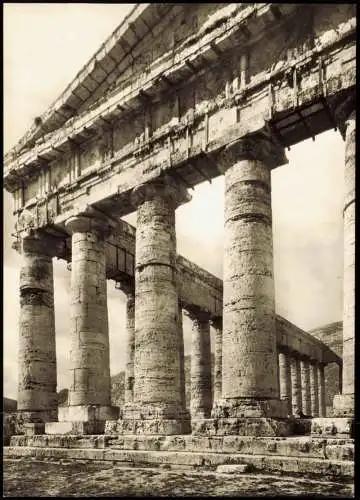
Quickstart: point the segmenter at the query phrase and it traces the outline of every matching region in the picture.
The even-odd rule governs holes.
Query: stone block
[[[227,464],[223,465],[219,465],[216,470],[217,473],[235,474],[248,472],[252,469],[251,468],[248,464]]]
[[[355,413],[355,402],[354,395],[339,394],[334,396],[333,405],[333,413],[334,417],[354,417]]]
[[[58,418],[59,422],[84,421],[84,422],[97,421],[116,421],[119,417],[119,408],[117,407],[106,406],[84,405],[76,405],[72,406],[66,406],[58,408]]]
[[[195,435],[205,435],[209,436],[213,435],[220,436],[232,435],[239,436],[288,436],[292,434],[292,423],[290,420],[280,419],[253,417],[255,418],[224,418],[200,420],[192,420],[192,433]]]
[[[48,434],[86,434],[103,434],[105,429],[105,421],[98,420],[100,421],[83,421],[53,422],[45,424],[45,433]]]
[[[26,436],[30,436],[44,434],[45,432],[45,423],[41,423],[37,422],[39,423],[23,423],[24,433]]]
[[[354,420],[351,418],[344,418],[329,417],[325,418],[313,418],[311,426],[311,435],[334,436],[339,436],[354,437]]]
[[[231,399],[222,399],[215,401],[211,416],[214,418],[258,418],[265,417],[286,419],[288,414],[288,410],[286,401],[275,399],[263,400],[259,400],[243,398],[233,398]]]

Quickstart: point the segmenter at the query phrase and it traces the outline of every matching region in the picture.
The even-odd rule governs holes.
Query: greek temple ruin
[[[151,463],[165,449],[177,457],[179,435],[191,463],[197,450],[211,463],[228,463],[226,456],[247,453],[247,440],[258,438],[258,455],[276,454],[289,438],[299,454],[305,438],[315,469],[325,468],[313,450],[320,435],[327,447],[327,468],[332,459],[344,475],[352,475],[354,405],[355,165],[356,6],[352,4],[137,4],[53,104],[5,157],[4,186],[13,196],[16,221],[14,248],[21,254],[19,349],[18,422],[4,453],[10,455],[55,453],[72,447],[72,457],[82,457],[84,438],[89,458],[123,460],[140,449]],[[344,199],[343,348],[342,359],[324,342],[275,313],[272,225],[271,170],[287,163],[286,148],[335,127],[345,142],[344,174],[346,190]],[[223,281],[176,253],[175,213],[179,205],[191,202],[190,190],[199,183],[225,175]],[[71,382],[67,407],[58,407],[53,271],[53,257],[66,260],[71,278]],[[111,404],[109,338],[106,280],[111,280],[127,300],[125,404],[120,408]],[[190,409],[185,405],[183,310],[192,321]],[[334,362],[339,368],[341,394],[334,395],[332,416],[326,415],[324,369]],[[137,229],[121,219],[136,210]],[[215,376],[212,388],[211,351],[215,352]],[[215,344],[211,350],[210,325],[215,329]]]

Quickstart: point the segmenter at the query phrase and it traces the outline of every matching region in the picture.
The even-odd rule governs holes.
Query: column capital
[[[114,222],[107,219],[108,218],[96,217],[91,214],[82,214],[71,217],[65,221],[65,226],[67,230],[71,233],[76,233],[95,232],[105,237],[109,235],[114,226]]]
[[[229,144],[217,155],[216,160],[219,169],[224,175],[228,168],[241,161],[246,160],[260,161],[265,164],[271,169],[288,163],[284,148],[273,135],[269,127],[260,132],[250,135]]]
[[[210,324],[214,329],[218,330],[222,330],[223,326],[223,320],[222,316],[215,316],[210,319]]]
[[[174,209],[183,204],[191,200],[192,198],[187,189],[182,186],[177,184],[170,176],[165,176],[160,179],[141,184],[134,188],[131,194],[131,201],[134,208],[135,208],[147,201],[159,197],[167,199]]]
[[[21,232],[18,239],[12,243],[12,248],[19,252],[20,254],[29,253],[42,255],[50,257],[54,257],[62,253],[66,244],[65,238],[55,236],[40,230],[33,230],[31,229],[28,231]]]
[[[330,106],[331,107],[335,122],[338,127],[343,139],[345,140],[347,128],[351,124],[348,122],[356,120],[356,98],[355,94],[351,94],[345,97],[343,97]]]
[[[211,313],[207,311],[203,310],[196,306],[188,306],[185,310],[185,315],[189,317],[192,321],[197,321],[201,323],[209,322],[211,317]]]
[[[129,277],[123,277],[125,278],[119,280],[115,282],[115,288],[120,290],[129,298],[134,298],[135,294],[135,285],[134,280]]]

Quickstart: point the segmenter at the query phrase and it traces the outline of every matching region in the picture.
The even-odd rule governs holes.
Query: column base
[[[134,402],[125,404],[122,413],[122,418],[129,420],[171,420],[182,421],[190,418],[189,412],[180,405],[174,405],[158,403],[145,403]]]
[[[53,410],[41,410],[35,411],[21,410],[17,410],[13,423],[12,427],[14,435],[32,435],[43,434],[45,430],[45,424],[48,422],[57,422],[57,410],[55,409]]]
[[[311,435],[320,435],[325,437],[330,436],[335,437],[333,436],[339,437],[354,438],[355,431],[354,426],[354,419],[350,418],[344,418],[328,417],[320,418],[319,417],[311,419]]]
[[[45,429],[44,434],[51,435],[85,435],[104,434],[105,428],[105,420],[94,420],[92,421],[63,421],[47,423],[45,425]]]
[[[215,436],[224,436],[228,435],[243,436],[252,436],[257,437],[264,436],[275,436],[286,437],[294,434],[294,427],[293,422],[289,419],[278,419],[266,417],[253,417],[237,418],[198,419],[191,421],[192,435]]]
[[[277,399],[261,400],[246,398],[230,398],[228,399],[221,399],[214,402],[213,408],[211,413],[211,417],[217,419],[228,419],[259,418],[264,418],[287,419],[288,415],[287,401]]]
[[[338,394],[334,396],[333,405],[333,413],[334,417],[350,417],[354,418],[355,414],[355,399],[353,394]]]
[[[92,422],[96,421],[117,420],[119,417],[119,408],[111,406],[91,405],[78,405],[74,406],[64,406],[58,408],[58,418],[59,422]]]
[[[105,427],[105,434],[110,435],[124,435],[128,434],[147,435],[174,435],[191,434],[191,425],[190,420],[160,419],[149,419],[145,420],[135,419],[123,419],[116,422],[112,421],[107,421]]]

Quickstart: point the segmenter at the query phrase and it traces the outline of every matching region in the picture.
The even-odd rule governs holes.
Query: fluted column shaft
[[[302,392],[302,410],[305,416],[311,416],[311,398],[310,375],[310,363],[308,359],[301,358],[300,363],[301,374]]]
[[[292,387],[292,415],[299,416],[302,412],[302,392],[301,381],[300,360],[296,355],[292,355],[290,358],[291,385]]]
[[[133,294],[128,293],[126,296],[126,331],[127,335],[126,354],[125,386],[125,403],[129,403],[133,401],[134,379],[134,367],[135,345],[135,298]]]
[[[135,287],[135,335],[136,339],[134,401],[149,408],[155,406],[161,408],[164,418],[168,418],[179,410],[183,410],[182,403],[179,334],[179,303],[177,286],[175,209],[182,201],[186,201],[185,192],[182,199],[179,194],[180,187],[160,181],[139,186],[133,193],[133,203],[137,208]]]
[[[180,381],[181,401],[181,405],[184,409],[186,406],[186,399],[185,376],[184,353],[184,343],[183,326],[182,307],[180,301],[179,302],[178,323],[179,333],[178,331],[179,337],[179,347],[180,369]]]
[[[69,393],[69,406],[88,405],[94,405],[111,406],[109,343],[106,279],[106,267],[105,246],[103,229],[104,223],[93,218],[84,216],[70,218],[67,222],[67,227],[72,233],[71,299],[72,345],[71,350],[72,370],[71,368],[72,381]]]
[[[320,416],[319,415],[319,405],[318,390],[318,386],[317,367],[315,362],[311,362],[310,365],[310,380],[311,402],[311,416],[316,417]]]
[[[196,315],[191,315],[193,323],[192,333],[191,354],[191,393],[190,412],[192,418],[209,418],[211,410],[212,404],[211,377],[211,353],[210,332],[209,315],[199,311]]]
[[[272,226],[271,203],[271,184],[270,169],[263,161],[246,159],[235,162],[225,173],[225,224],[224,247],[224,272],[223,359],[222,398],[275,398],[279,397],[277,385],[277,362],[273,268]]]
[[[279,363],[279,377],[280,395],[280,399],[287,401],[288,416],[292,414],[292,389],[291,385],[290,362],[290,358],[288,353],[280,351],[278,355]]]
[[[215,330],[215,363],[214,372],[215,370],[214,377],[214,401],[219,400],[222,396],[222,318],[219,318],[213,321],[213,326]]]
[[[317,367],[318,391],[319,409],[319,417],[325,417],[326,415],[325,393],[325,383],[324,364],[318,362]]]
[[[22,258],[20,274],[20,306],[18,363],[19,368],[18,391],[18,410],[42,415],[41,420],[46,421],[57,420],[57,378],[54,301],[53,266],[52,259],[56,245],[52,239],[40,233],[33,236],[24,237],[16,248],[20,251]]]

